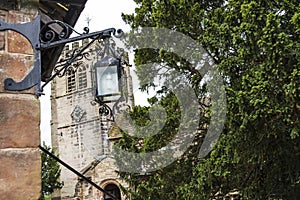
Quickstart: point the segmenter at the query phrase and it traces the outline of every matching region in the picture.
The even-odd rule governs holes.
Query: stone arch
[[[105,179],[107,180],[103,180],[100,184],[100,187],[104,189],[105,191],[109,191],[113,193],[113,195],[117,197],[120,200],[122,200],[122,196],[120,188],[120,183],[117,181],[113,179]],[[104,200],[110,200],[110,198],[102,192],[99,191],[97,195],[99,199]]]

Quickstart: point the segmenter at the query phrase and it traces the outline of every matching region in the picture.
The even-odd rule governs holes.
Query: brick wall
[[[0,126],[0,195],[1,199],[17,200],[20,199],[25,200],[29,199],[35,200],[40,197],[41,185],[41,159],[38,147],[40,143],[39,127],[40,119],[40,113],[39,101],[35,95],[33,89],[19,92],[4,91],[4,79],[10,77],[17,81],[21,81],[31,69],[33,65],[33,61],[32,48],[29,42],[21,35],[12,31],[0,32]],[[23,0],[17,1],[3,1],[0,2],[0,18],[9,23],[20,23],[32,21],[37,14],[38,9],[37,5],[38,0],[27,1]]]

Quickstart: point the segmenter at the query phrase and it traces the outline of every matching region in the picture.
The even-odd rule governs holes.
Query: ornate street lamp
[[[126,82],[123,76],[124,71],[123,70],[122,64],[127,64],[126,54],[122,48],[116,48],[116,44],[114,40],[110,38],[105,38],[99,42],[96,48],[97,60],[93,67],[95,81],[93,82],[95,90],[94,92],[95,98],[91,103],[93,105],[99,105],[99,114],[103,116],[107,116],[109,121],[114,121],[114,114],[118,113],[122,110],[126,110],[130,109],[130,105],[123,102],[126,94],[123,93],[123,87]]]
[[[96,62],[94,66],[95,67],[96,79],[96,97],[100,102],[105,103],[115,102],[119,100],[121,97],[122,90],[121,87],[121,64],[120,59],[115,58],[111,56],[107,56],[102,59]]]

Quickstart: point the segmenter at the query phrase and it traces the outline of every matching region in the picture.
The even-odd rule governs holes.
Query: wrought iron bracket
[[[114,116],[115,113],[114,112],[108,105],[100,100],[101,99],[95,98],[94,100],[90,102],[92,104],[90,105],[96,106],[94,105],[99,105],[99,109],[98,111],[101,117],[101,115],[102,115],[107,117],[108,121],[115,121]]]
[[[131,110],[131,106],[128,103],[124,102],[124,98],[122,96],[118,101],[114,103],[112,108],[111,108],[105,103],[100,100],[101,99],[96,98],[95,100],[91,101],[91,105],[96,106],[94,105],[98,105],[99,106],[99,110],[98,110],[100,115],[107,116],[107,120],[110,121],[114,122],[115,120],[115,114],[119,114],[124,111],[128,111]]]
[[[83,52],[96,40],[98,40],[110,37],[113,35],[116,37],[121,37],[123,32],[119,28],[119,30],[112,28],[90,33],[89,32],[88,28],[84,28],[85,32],[81,34],[76,31],[69,25],[61,21],[56,20],[48,22],[40,29],[40,16],[39,16],[31,22],[26,23],[22,24],[12,24],[4,22],[0,18],[0,31],[11,30],[19,33],[27,39],[30,43],[32,47],[34,55],[34,65],[29,73],[25,77],[24,79],[19,82],[17,82],[11,78],[6,78],[4,81],[4,89],[10,91],[20,91],[32,88],[32,87],[36,86],[35,93],[39,96],[42,94],[44,86],[48,84],[51,81],[69,66],[73,63],[78,60],[78,58],[83,56]],[[93,40],[86,45],[69,59],[65,62],[60,70],[56,71],[54,75],[50,77],[41,88],[41,51],[51,48],[64,45],[68,43],[86,39],[88,38]],[[51,26],[59,26],[61,30],[60,33],[57,33],[51,29]],[[68,38],[70,34],[76,32],[79,36]]]
[[[34,65],[30,72],[26,75],[24,79],[19,82],[17,82],[11,78],[6,78],[4,81],[4,88],[5,90],[14,91],[18,91],[25,90],[37,85],[39,86],[41,81],[41,54],[39,49],[40,45],[39,35],[40,33],[40,18],[39,15],[36,19],[31,22],[26,23],[22,24],[13,24],[7,23],[1,20],[0,21],[0,31],[11,30],[17,32],[26,38],[30,43],[32,47],[34,55]]]

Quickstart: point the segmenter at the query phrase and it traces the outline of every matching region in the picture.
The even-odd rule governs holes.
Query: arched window
[[[118,186],[114,184],[107,184],[109,185],[105,186],[104,190],[113,195],[119,200],[121,200],[121,195],[120,190]],[[109,195],[105,194],[104,195],[104,200],[112,200],[112,199]]]
[[[67,93],[70,93],[76,90],[76,86],[75,75],[75,71],[73,70],[68,70],[67,75]]]
[[[78,90],[83,89],[87,87],[87,79],[86,66],[81,66],[78,70],[78,89],[80,89]]]

